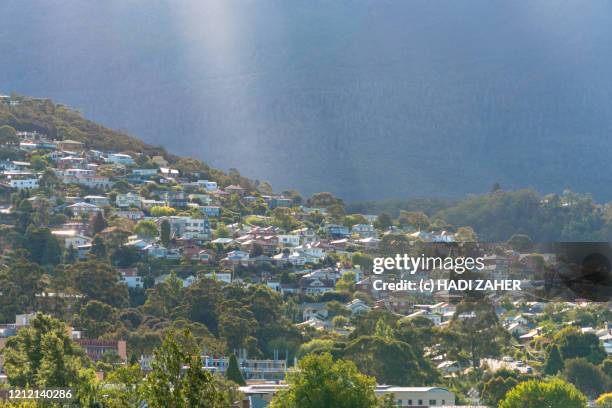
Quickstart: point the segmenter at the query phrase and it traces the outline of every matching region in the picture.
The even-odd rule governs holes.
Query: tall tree
[[[377,400],[374,392],[375,384],[375,379],[360,373],[354,363],[343,360],[334,361],[329,353],[318,355],[308,355],[298,363],[298,370],[288,374],[288,387],[276,394],[270,405],[271,408],[372,408],[377,406]]]
[[[200,357],[195,350],[188,348],[185,342],[179,342],[171,331],[165,337],[161,346],[154,353],[154,360],[152,364],[152,370],[147,376],[143,385],[143,398],[151,408],[180,408],[184,407],[203,408],[227,408],[232,401],[228,401],[228,397],[220,388],[218,384],[210,373],[202,369]],[[189,339],[192,335],[187,332],[183,335]],[[187,370],[182,369],[187,365]]]
[[[79,369],[83,366],[85,359],[83,351],[70,339],[67,327],[57,319],[39,313],[31,320],[30,325],[18,331],[16,336],[9,338],[4,349],[5,359],[5,368],[10,384],[17,387],[62,388],[74,387],[79,381]]]
[[[168,220],[163,220],[160,225],[160,236],[162,244],[165,248],[169,247],[171,239],[171,228],[170,224]]]
[[[543,370],[545,374],[550,375],[555,375],[564,368],[564,363],[558,345],[554,344],[550,349],[547,356]]]
[[[586,408],[588,399],[571,384],[559,379],[555,379],[548,382],[543,382],[539,380],[532,380],[520,383],[506,394],[506,397],[499,403],[499,408],[531,408],[552,407],[575,408]]]
[[[229,359],[228,367],[226,373],[226,378],[232,381],[241,386],[247,385],[238,365],[237,357],[233,352]]]
[[[106,228],[107,228],[108,224],[102,212],[100,210],[96,215],[93,222],[92,227],[93,236],[94,235],[98,234],[101,232]]]

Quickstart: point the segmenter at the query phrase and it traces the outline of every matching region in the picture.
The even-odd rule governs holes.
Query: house
[[[280,234],[282,235],[278,235],[278,241],[281,246],[286,247],[296,247],[300,245],[300,236],[298,235],[288,235]]]
[[[109,199],[105,196],[90,195],[83,197],[83,198],[85,202],[86,202],[100,207],[109,205]]]
[[[221,211],[220,207],[216,206],[210,206],[206,205],[208,206],[201,206],[200,209],[202,213],[209,217],[219,217],[221,213]]]
[[[302,321],[307,321],[313,318],[317,318],[321,320],[326,320],[329,314],[329,312],[326,303],[301,303],[300,308],[302,315]]]
[[[232,282],[232,274],[230,273],[214,273],[210,272],[212,273],[206,273],[204,276],[205,278],[215,280],[229,284]]]
[[[211,240],[212,234],[210,223],[207,219],[201,219],[185,216],[170,216],[168,217],[159,217],[158,222],[168,221],[171,228],[171,232],[174,237],[183,239],[206,240]]]
[[[144,219],[145,217],[144,213],[140,210],[136,209],[127,209],[125,210],[117,210],[113,212],[113,214],[119,217],[128,219],[134,221],[136,221]]]
[[[38,184],[39,182],[38,177],[26,177],[24,178],[16,178],[18,179],[13,178],[9,181],[9,185],[11,188],[22,189],[31,189],[38,188]]]
[[[106,352],[115,352],[120,358],[122,362],[127,362],[127,354],[126,341],[122,340],[107,340],[85,339],[75,339],[76,343],[83,349],[89,358],[95,362],[101,360]]]
[[[279,208],[288,208],[292,206],[293,202],[291,199],[282,197],[273,197],[268,201],[268,205],[270,209]]]
[[[164,246],[157,244],[149,244],[143,248],[147,255],[156,258],[166,258],[168,254],[168,250]]]
[[[135,164],[134,159],[128,154],[114,153],[110,153],[112,154],[109,154],[106,160],[109,163],[119,165],[129,166]]]
[[[437,326],[441,324],[442,322],[442,316],[439,314],[433,313],[432,311],[428,310],[424,310],[420,309],[422,310],[418,310],[413,313],[408,315],[407,317],[410,318],[423,317],[428,319],[432,321],[433,324]]]
[[[102,211],[98,206],[85,202],[80,202],[73,204],[66,207],[76,216],[81,216],[86,215],[88,216]]]
[[[158,173],[158,169],[156,168],[138,168],[136,169],[132,169],[132,174],[138,176],[147,177],[154,176]]]
[[[228,253],[227,254],[226,258],[222,259],[225,261],[234,264],[241,264],[245,266],[247,266],[249,261],[249,253],[247,252],[242,251],[238,250],[235,250]]]
[[[67,140],[57,141],[56,144],[58,150],[71,151],[76,151],[74,152],[82,151],[84,148],[84,144],[81,142],[73,140]]]
[[[374,237],[376,236],[376,232],[374,227],[370,224],[356,224],[351,228],[351,232],[358,235],[359,237],[364,238],[369,238]]]
[[[321,294],[327,292],[333,291],[335,288],[335,281],[331,279],[316,278],[312,278],[302,277],[299,282],[300,291],[305,294]]]
[[[300,238],[300,242],[302,245],[306,244],[311,243],[317,240],[317,236],[314,230],[310,228],[300,228],[302,229],[298,229],[291,231],[292,236],[293,235],[298,235]]]
[[[238,185],[230,185],[225,188],[224,191],[230,194],[232,194],[243,195],[245,192],[244,188]]]
[[[447,406],[455,406],[455,394],[445,388],[439,387],[402,387],[386,385],[377,385],[375,389],[375,393],[377,397],[382,397],[389,394],[393,395],[397,407],[424,407]]]
[[[344,305],[351,313],[351,315],[353,315],[361,313],[366,313],[371,310],[371,307],[366,304],[363,300],[359,299],[354,299],[351,301]]]
[[[108,189],[112,187],[112,183],[108,177],[104,176],[93,175],[83,174],[77,176],[73,176],[64,174],[62,181],[66,184],[76,184],[85,186],[90,188],[101,189]]]
[[[121,276],[121,281],[125,283],[130,288],[144,288],[144,280],[138,273],[138,268],[119,268],[118,271]]]
[[[349,236],[350,235],[348,227],[342,225],[332,224],[327,224],[324,228],[328,236],[332,237],[333,238],[344,238]]]
[[[78,233],[78,231],[74,230],[56,230],[51,233],[56,237],[64,241],[64,245],[67,250],[71,246],[75,249],[79,248],[78,247],[91,244],[92,239],[83,235]]]

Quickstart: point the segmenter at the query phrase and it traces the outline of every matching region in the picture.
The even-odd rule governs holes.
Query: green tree
[[[424,213],[420,211],[413,212],[409,211],[400,210],[399,223],[402,227],[410,226],[419,231],[427,229],[430,225],[430,221],[428,216]]]
[[[585,358],[590,362],[594,364],[600,364],[606,356],[606,354],[597,336],[593,333],[582,333],[577,327],[568,327],[556,333],[553,339],[553,343],[558,345],[562,356],[564,360],[572,358]]]
[[[168,247],[169,247],[171,239],[171,228],[170,224],[168,220],[163,220],[160,225],[160,238],[163,246]]]
[[[343,360],[333,361],[332,356],[327,353],[320,355],[308,355],[298,363],[298,370],[288,374],[287,382],[289,386],[275,395],[270,405],[271,408],[369,408],[376,407],[377,401],[374,391],[375,382],[373,378],[360,373],[354,363]]]
[[[91,300],[82,307],[79,313],[79,322],[85,333],[87,338],[92,338],[94,339],[112,331],[116,327],[117,321],[117,310],[108,304],[95,300]]]
[[[382,212],[384,213],[379,214],[377,218],[374,223],[374,227],[378,229],[385,230],[390,227],[393,223],[393,222],[390,215],[386,213]]]
[[[138,237],[149,240],[157,237],[159,232],[157,226],[154,221],[150,220],[143,220],[139,221],[134,230]]]
[[[538,380],[532,380],[520,383],[506,394],[506,397],[499,403],[499,408],[540,408],[547,407],[554,408],[558,407],[569,408],[586,408],[588,399],[571,384],[559,379],[555,379],[549,382],[545,382]]]
[[[38,304],[38,299],[36,295],[40,293],[44,288],[44,283],[43,279],[44,271],[38,264],[29,261],[22,256],[10,262],[8,266],[0,269],[0,321],[11,321],[16,314],[37,310]]]
[[[507,242],[514,251],[520,252],[524,252],[531,251],[533,247],[533,243],[530,237],[524,234],[513,234]]]
[[[184,407],[195,408],[199,407],[214,408],[225,408],[230,405],[227,395],[222,391],[211,374],[202,368],[200,357],[196,350],[190,349],[187,345],[193,342],[178,342],[174,332],[169,332],[164,338],[162,344],[154,353],[154,360],[152,364],[152,370],[147,376],[143,385],[143,398],[151,408],[180,408]],[[187,331],[183,336],[192,341],[191,334]],[[183,370],[183,366],[187,366],[187,370]]]
[[[19,138],[16,131],[13,127],[6,125],[0,127],[0,144],[7,145],[15,145],[19,143]]]
[[[79,262],[68,268],[67,273],[71,286],[91,300],[98,300],[114,307],[122,307],[127,304],[128,294],[127,288],[125,284],[120,283],[118,272],[109,264],[95,259],[83,262]]]
[[[241,386],[245,386],[246,383],[240,370],[237,359],[235,354],[232,353],[229,359],[229,364],[226,373],[226,378],[232,381]]]
[[[93,222],[92,229],[93,234],[95,235],[101,232],[106,228],[107,228],[108,224],[105,219],[103,214],[100,210],[100,212],[97,212]]]
[[[4,349],[5,359],[5,369],[11,385],[21,387],[54,388],[52,387],[67,388],[79,386],[79,370],[85,362],[84,352],[70,339],[68,329],[63,323],[56,319],[39,313],[31,320],[30,325],[18,331],[16,336],[9,338]]]
[[[107,254],[107,250],[106,245],[103,238],[99,235],[96,235],[92,241],[92,245],[90,253],[96,257],[96,258],[101,259],[106,258]]]
[[[593,399],[602,393],[610,391],[610,380],[601,369],[601,368],[581,358],[569,359],[565,361],[565,368],[563,374],[567,381],[573,384],[582,392],[590,398]]]
[[[558,345],[553,345],[550,349],[547,356],[543,370],[544,373],[548,375],[555,375],[564,368],[564,363]]]

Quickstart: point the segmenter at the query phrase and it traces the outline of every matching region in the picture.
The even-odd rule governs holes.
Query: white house
[[[138,275],[138,268],[126,268],[124,269],[119,269],[121,276],[121,281],[125,283],[129,288],[144,288],[144,281],[142,277]]]
[[[283,246],[284,247],[295,247],[300,245],[300,236],[298,235],[277,235],[279,244]]]
[[[89,195],[82,198],[89,203],[98,206],[105,206],[109,205],[109,199],[105,196]]]
[[[210,272],[212,273],[205,273],[204,277],[209,279],[216,280],[229,284],[232,282],[232,274],[230,273],[214,273]]]
[[[79,247],[91,244],[92,239],[81,234],[80,234],[75,230],[56,230],[51,233],[58,238],[63,240],[66,249],[72,246],[75,250]]]
[[[116,205],[121,208],[134,207],[140,207],[141,203],[141,199],[138,194],[131,192],[123,194],[117,194],[115,201]]]
[[[96,205],[84,202],[80,202],[67,206],[67,207],[75,216],[88,215],[96,213],[102,210]]]
[[[111,153],[113,154],[109,154],[106,160],[109,163],[129,166],[134,164],[134,160],[131,155],[126,154],[116,153]]]
[[[375,390],[375,394],[379,397],[389,394],[393,394],[397,407],[404,407],[421,406],[425,407],[446,406],[455,406],[455,394],[445,388],[437,387],[402,387],[386,385],[378,385]]]
[[[365,302],[360,299],[353,299],[353,300],[346,304],[345,307],[350,310],[352,315],[358,314],[361,313],[366,313],[371,310],[371,307],[366,304]]]
[[[11,179],[9,182],[9,186],[12,188],[23,189],[27,189],[38,188],[38,178],[24,178],[22,179]]]

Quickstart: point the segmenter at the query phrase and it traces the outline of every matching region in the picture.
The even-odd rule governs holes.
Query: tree
[[[543,372],[548,375],[555,375],[564,368],[564,363],[558,345],[554,344],[550,349],[544,365]]]
[[[515,387],[520,381],[519,375],[514,371],[510,371],[506,369],[501,369],[494,373],[492,377],[483,384],[482,396],[485,403],[486,403],[490,406],[497,406],[501,400],[503,400],[508,391]]]
[[[79,322],[87,337],[94,339],[99,337],[106,333],[111,332],[116,325],[117,321],[117,310],[108,304],[95,300],[91,300],[81,308],[79,315]]]
[[[469,227],[462,227],[458,228],[456,232],[455,237],[458,242],[476,242],[477,240],[477,236],[475,232],[472,228],[468,226]]]
[[[502,345],[506,341],[509,336],[500,323],[493,307],[490,302],[484,299],[472,299],[466,298],[458,304],[449,328],[452,333],[450,346],[454,348],[458,354],[468,352],[474,368],[478,367],[480,358],[487,356],[498,356]]]
[[[38,264],[29,261],[22,257],[19,257],[11,262],[6,268],[0,268],[0,321],[10,321],[16,314],[21,313],[30,312],[36,310],[38,305],[38,300],[36,296],[44,289],[43,279],[44,271]]]
[[[507,242],[514,251],[521,252],[525,252],[530,251],[533,247],[533,243],[530,237],[524,234],[513,234]]]
[[[94,259],[83,262],[79,262],[73,265],[66,271],[71,285],[90,300],[98,300],[114,307],[122,307],[127,304],[128,294],[127,288],[125,284],[120,283],[118,273],[110,264]]]
[[[593,333],[582,333],[577,327],[568,327],[556,333],[553,339],[553,343],[558,345],[562,356],[566,360],[572,358],[585,358],[590,362],[594,364],[599,364],[605,359],[606,355],[605,351],[601,345],[597,336]]]
[[[499,408],[540,408],[545,407],[582,408],[586,408],[587,404],[587,400],[585,396],[578,391],[573,385],[559,379],[555,379],[548,382],[543,382],[539,380],[532,380],[520,383],[506,394],[506,397],[499,403]]]
[[[137,361],[130,361],[129,365],[118,367],[109,373],[105,380],[105,384],[113,385],[105,388],[105,399],[110,407],[123,408],[141,406],[140,386],[143,378],[143,373],[140,366]]]
[[[94,235],[95,235],[103,231],[108,225],[104,217],[103,213],[101,211],[97,212],[93,222],[92,231]]]
[[[270,404],[270,408],[371,408],[376,407],[377,401],[374,391],[375,379],[360,373],[354,363],[343,360],[334,361],[329,353],[318,355],[309,355],[300,360],[297,371],[289,373],[287,378],[288,388],[277,393]]]
[[[432,365],[418,353],[414,349],[410,344],[394,339],[389,326],[382,324],[382,318],[377,325],[380,335],[374,336],[362,336],[349,343],[342,352],[343,357],[355,363],[363,373],[375,377],[379,383],[406,386],[410,385],[414,386],[434,383],[439,380],[439,375]]]
[[[105,243],[103,239],[100,235],[96,235],[92,241],[92,245],[90,253],[96,257],[96,258],[101,259],[106,258],[107,254],[106,244]]]
[[[7,145],[14,145],[19,143],[19,138],[16,131],[13,127],[6,125],[0,127],[0,144]]]
[[[573,384],[582,392],[590,398],[593,399],[604,392],[610,391],[610,380],[601,369],[601,368],[581,358],[569,359],[565,361],[565,368],[563,374],[567,381]]]
[[[8,339],[4,350],[5,358],[4,367],[11,385],[21,387],[54,388],[68,388],[77,386],[79,382],[79,369],[83,366],[85,359],[83,351],[70,339],[67,327],[57,319],[39,313],[31,320],[30,325],[18,331],[16,335]]]
[[[245,386],[246,383],[241,372],[239,368],[237,359],[235,354],[232,353],[229,359],[229,364],[226,373],[226,378],[232,381],[241,386]]]
[[[147,376],[143,385],[143,398],[151,408],[174,408],[189,407],[224,408],[230,405],[227,396],[219,387],[212,374],[203,369],[197,350],[189,349],[187,345],[193,341],[177,342],[176,333],[169,332],[164,338],[161,346],[155,350],[152,370]],[[189,340],[193,340],[190,333],[187,331],[182,335]],[[187,366],[187,370],[183,370],[183,366]]]
[[[143,220],[139,221],[134,230],[134,231],[140,238],[150,240],[158,236],[158,230],[157,226],[154,221],[150,220]]]
[[[374,227],[378,229],[385,230],[390,227],[393,223],[390,215],[386,213],[382,212],[384,213],[379,214],[377,218],[374,223]]]
[[[155,206],[151,207],[150,212],[153,217],[170,216],[175,215],[176,213],[176,209],[172,207],[163,206]]]
[[[168,247],[169,247],[171,238],[171,228],[170,224],[168,220],[163,220],[160,225],[160,238],[163,246]]]
[[[415,212],[400,210],[399,223],[402,227],[410,226],[419,231],[429,228],[430,222],[429,217],[424,213],[420,211]]]

